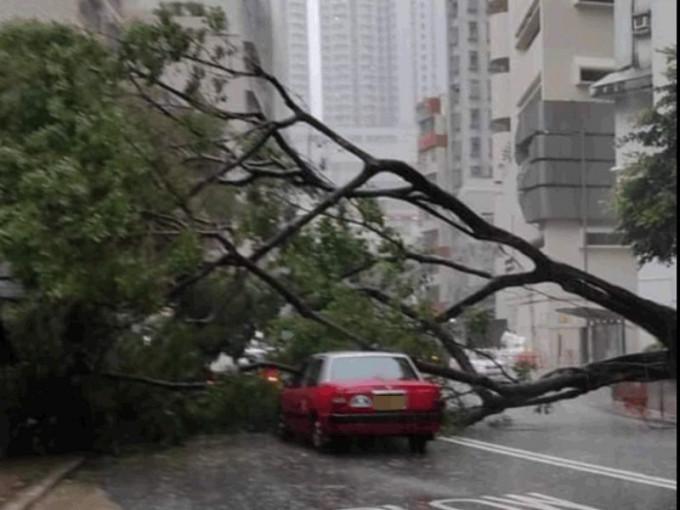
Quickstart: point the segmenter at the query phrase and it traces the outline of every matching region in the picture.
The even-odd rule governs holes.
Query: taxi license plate
[[[402,394],[398,394],[394,395],[373,395],[373,407],[375,411],[387,411],[404,410],[406,407],[406,395]]]

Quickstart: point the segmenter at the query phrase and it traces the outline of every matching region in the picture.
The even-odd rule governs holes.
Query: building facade
[[[415,96],[411,30],[411,2],[398,0],[324,0],[319,3],[319,12],[322,102],[322,118],[331,128],[376,157],[399,159],[415,166],[417,159],[417,132],[413,105]],[[312,160],[324,168],[329,179],[339,185],[349,182],[363,166],[357,158],[322,137],[314,136],[312,140]],[[415,206],[385,199],[382,203],[387,223],[395,228],[409,241],[416,242],[419,234],[419,213]],[[382,174],[369,184],[389,188],[400,183]]]
[[[446,93],[448,75],[447,71],[446,50],[447,41],[446,22],[446,0],[411,0],[411,11],[410,16],[411,26],[410,31],[414,76],[413,88],[415,96],[413,104],[417,104],[427,98],[439,97]]]
[[[448,180],[450,191],[487,220],[493,222],[495,196],[498,191],[494,178],[492,156],[491,115],[491,93],[489,69],[489,31],[487,2],[478,0],[447,0],[446,7],[448,74],[447,86],[448,100]],[[493,267],[493,251],[488,245],[477,242],[455,231],[453,258],[456,262],[483,270],[491,271]],[[485,282],[481,279],[458,272],[450,299],[457,301],[470,294]]]
[[[640,114],[652,107],[657,97],[654,91],[665,84],[666,61],[662,51],[677,43],[677,2],[673,0],[617,0],[614,8],[615,22],[615,71],[591,86],[591,94],[594,98],[613,101],[615,108],[615,131],[618,139],[624,138],[635,129],[635,123]],[[669,267],[658,263],[651,263],[642,267],[638,274],[638,293],[642,296],[671,307],[677,308],[677,263]],[[616,169],[622,169],[628,164],[630,153],[642,149],[629,145],[616,145]],[[641,335],[641,345],[654,341],[644,331]]]
[[[15,19],[36,19],[42,21],[54,21],[83,26],[107,36],[114,36],[118,33],[117,28],[122,20],[124,8],[124,0],[3,0],[0,6],[0,23]]]
[[[307,0],[277,0],[270,3],[272,20],[271,25],[273,33],[273,66],[271,70],[287,89],[294,99],[306,110],[311,111],[311,102],[310,61],[308,4]],[[285,134],[292,145],[302,154],[308,157],[311,155],[311,143],[310,130],[305,126],[299,125],[286,130]],[[277,118],[283,118],[291,113],[281,99],[277,97],[275,101],[276,105],[275,112]]]
[[[494,165],[501,191],[495,201],[495,223],[531,241],[549,256],[583,269],[632,291],[637,289],[636,266],[629,249],[621,245],[611,204],[615,159],[615,126],[613,105],[590,96],[589,87],[614,69],[614,1],[570,0],[492,0],[489,5],[491,29],[491,65],[493,94]],[[637,330],[614,315],[549,284],[527,289],[514,289],[497,295],[496,315],[507,319],[511,330],[528,338],[545,366],[553,367],[602,359],[629,351],[637,346]],[[505,250],[496,258],[496,271],[500,274],[525,271],[532,266],[517,253]]]

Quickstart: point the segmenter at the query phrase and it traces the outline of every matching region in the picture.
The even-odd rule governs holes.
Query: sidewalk
[[[657,422],[672,425],[677,425],[677,418],[675,413],[667,412],[663,413],[647,407],[639,407],[628,405],[621,401],[613,400],[611,388],[606,387],[582,397],[587,402],[589,406],[627,418],[643,421]]]
[[[32,506],[65,477],[80,466],[84,459],[80,456],[62,456],[60,457],[31,457],[19,459],[8,459],[0,461],[0,510],[23,510]]]

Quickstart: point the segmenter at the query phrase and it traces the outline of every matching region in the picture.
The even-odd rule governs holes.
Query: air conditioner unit
[[[645,13],[643,14],[633,16],[633,30],[634,34],[639,35],[643,35],[647,34],[651,32],[651,13]]]

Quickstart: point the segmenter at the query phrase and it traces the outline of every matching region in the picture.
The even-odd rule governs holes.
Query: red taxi
[[[411,359],[404,354],[370,352],[344,352],[320,354],[309,358],[295,377],[286,383],[280,395],[278,428],[281,436],[297,435],[308,438],[316,448],[321,449],[328,445],[346,446],[351,437],[372,438],[378,436],[408,436],[411,449],[414,453],[424,453],[427,443],[440,430],[442,418],[443,404],[440,387],[423,379]]]

